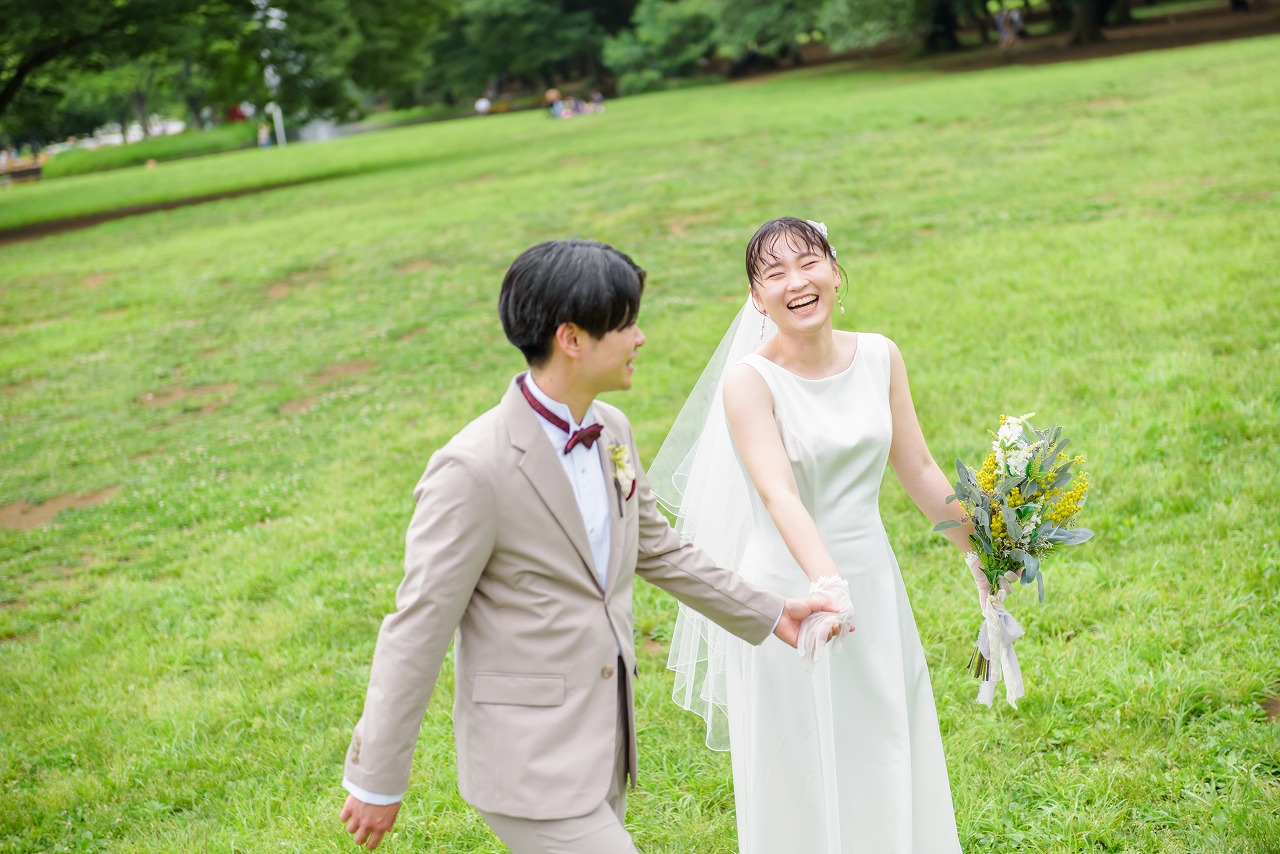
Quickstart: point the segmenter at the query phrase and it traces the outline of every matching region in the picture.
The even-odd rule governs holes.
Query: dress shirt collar
[[[582,422],[575,421],[568,405],[555,400],[550,397],[538,387],[532,375],[532,371],[525,373],[525,385],[538,401],[554,414],[564,419],[570,426],[570,435],[587,424],[595,423],[591,405],[587,409]]]

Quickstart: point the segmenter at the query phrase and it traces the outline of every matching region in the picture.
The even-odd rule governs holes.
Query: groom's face
[[[637,323],[629,326],[608,332],[598,339],[587,335],[584,342],[582,363],[591,379],[596,394],[616,390],[625,390],[631,387],[635,360],[639,349],[645,342],[645,337]]]

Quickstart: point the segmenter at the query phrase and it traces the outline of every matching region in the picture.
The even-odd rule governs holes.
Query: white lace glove
[[[982,569],[980,561],[976,553],[971,551],[965,554],[965,561],[970,570],[979,593],[980,610],[985,614],[992,594],[991,584]],[[1012,583],[1020,574],[1020,570],[1018,573],[1008,572],[999,580],[999,589],[1004,591],[1006,595],[1012,591]]]
[[[798,632],[797,653],[811,662],[816,661],[822,648],[830,643],[839,646],[848,632],[853,629],[853,605],[850,597],[847,580],[836,577],[823,577],[811,582],[810,595],[826,597],[839,611],[824,611],[812,613],[803,620]],[[832,629],[837,630],[833,638]]]
[[[965,561],[971,572],[979,593],[980,610],[985,613],[988,600],[991,593],[991,584],[982,570],[980,560],[975,552],[971,551],[965,554]]]

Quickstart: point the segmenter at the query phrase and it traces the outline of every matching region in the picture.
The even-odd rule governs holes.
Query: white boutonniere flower
[[[615,467],[614,475],[618,488],[620,496],[625,496],[624,500],[628,500],[633,497],[635,491],[636,473],[631,458],[629,448],[626,444],[609,444],[608,449],[609,455]]]

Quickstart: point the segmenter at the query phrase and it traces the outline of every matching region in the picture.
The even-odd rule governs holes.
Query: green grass
[[[1227,5],[1219,0],[1173,0],[1167,2],[1141,6],[1133,6],[1132,11],[1133,18],[1140,20],[1165,16],[1178,15],[1212,9],[1223,10]]]
[[[739,84],[617,100],[605,115],[559,123],[531,113],[389,131],[322,145],[203,158],[156,170],[199,188],[206,160],[235,165],[221,174],[261,182],[282,173],[338,176],[287,190],[141,217],[0,249],[0,505],[122,486],[111,502],[59,515],[54,526],[0,534],[0,851],[350,851],[339,822],[341,759],[359,709],[378,622],[392,604],[413,485],[431,451],[495,400],[520,363],[493,316],[498,283],[510,259],[536,240],[582,234],[616,243],[651,271],[642,323],[648,336],[633,392],[612,397],[628,410],[651,455],[744,293],[740,253],[756,224],[785,212],[826,220],[852,284],[845,325],[888,333],[905,352],[920,417],[937,459],[976,458],[998,413],[1031,411],[1068,426],[1089,463],[1094,490],[1084,520],[1098,537],[1048,566],[1049,602],[1023,589],[1013,607],[1030,634],[1019,645],[1029,692],[1018,710],[978,707],[963,669],[976,617],[969,574],[888,476],[882,503],[930,661],[962,840],[967,852],[1272,852],[1280,850],[1280,729],[1258,705],[1280,682],[1280,555],[1274,529],[1280,474],[1278,165],[1279,99],[1257,82],[1280,74],[1280,40],[1269,38],[1098,61],[947,76],[921,73],[861,77],[838,65]],[[631,798],[628,820],[644,852],[735,851],[729,762],[702,748],[698,720],[671,705],[664,644],[675,613],[670,598],[639,584],[641,791]],[[500,852],[455,791],[447,672],[425,721],[409,795],[389,851]],[[67,201],[132,204],[124,171],[0,193],[8,221]]]
[[[527,135],[548,140],[563,138],[570,131],[556,131],[546,126],[554,125],[541,110],[521,113],[516,138],[510,138],[511,124],[482,131],[474,122],[444,122],[445,127],[426,132],[419,126],[395,128],[372,134],[360,134],[320,144],[248,149],[164,163],[152,169],[139,166],[13,186],[0,192],[0,229],[104,212],[123,207],[160,203],[207,195],[398,170],[416,166],[433,166],[446,172],[454,165],[465,170],[487,151],[495,165],[507,160],[511,149]]]
[[[91,150],[75,149],[63,152],[50,159],[44,166],[43,178],[52,179],[131,167],[141,167],[150,159],[163,162],[239,149],[253,144],[256,138],[257,122],[248,121],[236,124],[224,125],[205,131],[189,131],[175,135],[151,138],[127,145],[103,147]]]

